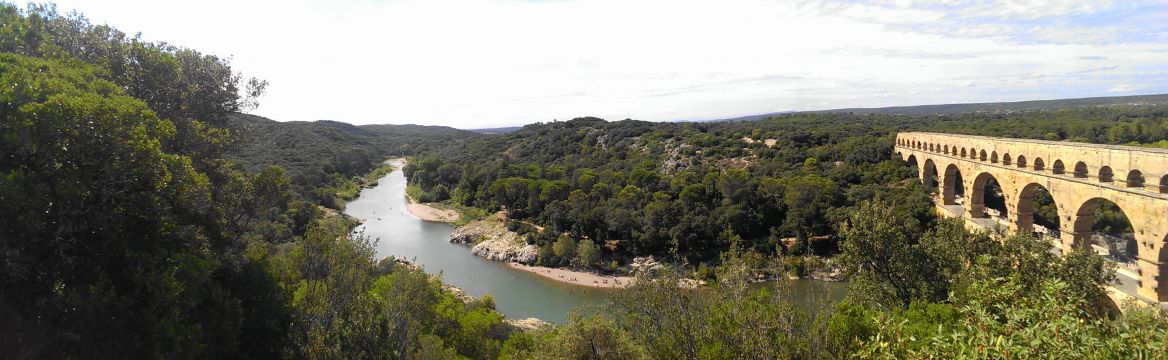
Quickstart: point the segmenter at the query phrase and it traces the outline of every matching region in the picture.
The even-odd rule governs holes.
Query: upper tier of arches
[[[1122,146],[1020,139],[1006,139],[975,136],[928,133],[900,133],[897,138],[897,146],[909,148],[920,151],[951,156],[974,161],[1013,167],[1081,179],[1117,187],[1163,194],[1168,194],[1168,150]],[[1073,166],[1068,173],[1067,164]]]

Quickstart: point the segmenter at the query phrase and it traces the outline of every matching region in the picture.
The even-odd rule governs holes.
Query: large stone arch
[[[936,165],[933,159],[926,159],[922,171],[922,184],[925,186],[926,190],[932,194],[936,192],[938,185],[938,174]]]
[[[1049,230],[1047,235],[1058,238],[1058,231],[1061,227],[1062,219],[1064,210],[1059,207],[1060,203],[1056,197],[1055,193],[1051,192],[1049,188],[1039,183],[1034,182],[1023,186],[1018,195],[1015,210],[1015,225],[1019,230],[1027,232],[1032,232],[1035,224],[1035,216],[1039,209],[1037,207],[1036,195],[1042,190],[1052,198],[1055,212],[1053,219],[1048,219],[1052,224],[1042,224]]]
[[[1121,203],[1102,197],[1092,197],[1081,203],[1075,212],[1071,228],[1074,233],[1074,246],[1084,246],[1090,244],[1086,242],[1089,238],[1095,234],[1092,228],[1096,221],[1096,210],[1105,204],[1109,203],[1115,206],[1123,215],[1128,221],[1134,225],[1133,218]]]
[[[1094,224],[1096,208],[1103,203],[1099,200],[1110,201],[1102,198],[1093,198],[1081,203],[1075,212],[1068,227],[1070,231],[1068,239],[1073,242],[1069,244],[1064,243],[1064,247],[1082,247],[1087,246],[1089,238],[1093,233],[1091,228]]]
[[[942,203],[945,205],[952,205],[957,204],[956,198],[959,193],[964,193],[964,185],[961,176],[961,172],[956,164],[947,164],[944,175],[942,179],[943,184],[942,195]]]
[[[1005,205],[1004,198],[1006,191],[1002,187],[1002,183],[991,172],[981,172],[975,178],[972,184],[970,195],[966,197],[967,206],[971,218],[980,218],[989,217],[985,210],[987,205],[987,199],[999,196],[1003,197],[1002,201],[997,210],[1001,212],[1001,217],[1005,218],[1009,216],[1009,207]],[[999,194],[989,192],[992,183],[1003,193]]]

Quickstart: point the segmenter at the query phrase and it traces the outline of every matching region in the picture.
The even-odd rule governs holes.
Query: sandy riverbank
[[[530,266],[512,262],[506,265],[513,269],[530,272],[553,280],[574,285],[604,288],[623,288],[632,284],[635,278],[631,277],[624,277],[606,276],[595,274],[562,269],[537,266]]]
[[[451,210],[440,209],[430,205],[416,203],[411,199],[409,204],[407,206],[407,210],[413,215],[424,221],[439,222],[443,222],[450,223],[458,220],[461,217],[457,211]]]

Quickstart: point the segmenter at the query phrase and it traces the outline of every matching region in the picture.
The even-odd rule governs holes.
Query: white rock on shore
[[[471,253],[492,260],[506,262],[516,262],[526,264],[534,264],[539,250],[536,246],[527,244],[524,238],[518,234],[508,230],[500,221],[490,218],[486,220],[475,221],[456,229],[450,236],[450,241],[454,243],[474,244]]]
[[[656,270],[664,268],[665,267],[652,256],[646,256],[644,257],[635,257],[630,265],[634,273],[639,273],[646,272],[650,273]]]
[[[537,318],[517,319],[508,319],[510,318],[504,320],[504,322],[513,327],[521,330],[528,331],[532,331],[541,329],[547,327],[551,326],[551,324],[547,322]]]

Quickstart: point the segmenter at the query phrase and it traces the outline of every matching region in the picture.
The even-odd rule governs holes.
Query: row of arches
[[[1048,170],[1045,161],[1040,157],[1036,157],[1030,162],[1026,156],[1019,154],[1015,157],[1008,153],[999,155],[996,151],[981,149],[935,144],[906,139],[898,139],[898,145],[918,150],[939,153],[974,160],[992,163],[1043,172],[1049,171],[1056,175],[1066,175],[1086,180],[1091,174],[1086,163],[1081,161],[1076,162],[1071,173],[1067,173],[1065,163],[1060,159],[1056,159]],[[1129,188],[1147,190],[1145,175],[1140,170],[1132,169],[1122,180],[1125,187]],[[1116,182],[1114,172],[1110,166],[1105,165],[1100,167],[1094,176],[1100,183],[1112,184]],[[1159,180],[1158,193],[1168,193],[1168,174],[1164,174]]]
[[[1130,219],[1116,203],[1103,198],[1092,198],[1079,205],[1071,217],[1069,210],[1059,208],[1049,190],[1041,184],[1034,182],[1027,184],[1014,196],[1007,197],[996,177],[988,172],[981,172],[976,175],[970,189],[965,189],[966,183],[960,168],[954,164],[948,164],[941,172],[931,158],[918,165],[914,155],[909,155],[907,160],[911,166],[921,166],[922,182],[931,193],[939,193],[939,200],[945,205],[960,205],[967,210],[970,218],[989,218],[1013,223],[1017,228],[1031,230],[1058,239],[1060,231],[1066,229],[1076,234],[1076,246],[1097,246],[1105,250],[1108,257],[1119,263],[1133,264],[1138,255],[1138,247]],[[1011,207],[1016,213],[1012,221],[1009,216]],[[1072,220],[1066,227],[1061,223],[1063,219]]]

